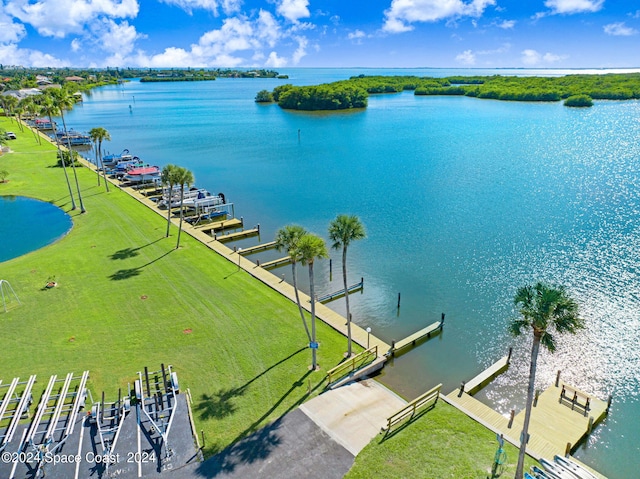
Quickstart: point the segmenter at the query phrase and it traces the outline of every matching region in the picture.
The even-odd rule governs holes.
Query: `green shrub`
[[[578,95],[574,95],[569,97],[564,101],[564,105],[568,107],[589,107],[593,106],[593,102],[590,96],[583,94]]]

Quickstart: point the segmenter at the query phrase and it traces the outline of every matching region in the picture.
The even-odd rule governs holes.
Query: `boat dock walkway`
[[[260,234],[260,230],[258,226],[258,228],[249,229],[236,232],[232,233],[224,233],[226,234],[218,233],[214,233],[214,240],[221,242],[231,241],[252,236],[256,236]]]
[[[214,232],[223,231],[229,229],[235,229],[243,227],[243,219],[232,218],[222,221],[214,222],[206,224],[199,225],[194,227],[206,233],[210,232]]]
[[[511,356],[512,350],[510,347],[509,354],[501,358],[496,362],[469,381],[465,382],[461,386],[466,394],[473,395],[485,386],[497,376],[508,369]]]
[[[292,263],[291,262],[291,258],[290,256],[286,256],[281,258],[270,261],[269,261],[262,263],[257,263],[257,266],[259,266],[265,269],[274,269],[281,266]]]
[[[419,341],[425,338],[430,338],[431,335],[442,330],[444,322],[444,312],[441,320],[431,324],[428,326],[399,341],[392,341],[391,347],[388,354],[394,356],[399,351],[411,345],[415,345]]]
[[[276,241],[260,244],[256,246],[244,248],[239,253],[245,256],[275,248],[276,246]]]

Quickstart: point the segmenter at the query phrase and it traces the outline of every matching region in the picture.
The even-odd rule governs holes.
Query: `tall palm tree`
[[[347,248],[353,241],[362,239],[366,237],[365,229],[359,218],[354,215],[339,215],[329,224],[329,238],[333,243],[332,247],[337,250],[342,248],[342,267],[346,306],[348,347],[347,355],[349,358],[352,354],[351,320],[347,276]]]
[[[41,112],[41,107],[35,102],[35,98],[33,96],[29,96],[20,100],[19,103],[25,110],[31,118],[37,117]],[[31,128],[32,133],[39,144],[41,144],[41,140],[36,128]]]
[[[41,99],[41,103],[42,111],[47,114],[48,118],[53,126],[53,116],[57,113],[58,109],[53,100],[50,96],[43,96]],[[69,178],[67,171],[63,153],[60,146],[60,142],[56,141],[56,145],[58,150],[58,154],[61,159],[64,173],[66,181],[70,195],[72,206],[72,210],[76,210],[76,206]]]
[[[172,202],[173,189],[179,179],[177,176],[177,172],[179,171],[179,167],[172,164],[167,164],[163,169],[161,173],[161,181],[163,185],[167,187],[168,191],[167,218],[167,222],[166,237],[169,237],[170,226],[171,222],[171,200]]]
[[[194,177],[193,173],[189,170],[183,167],[177,167],[175,174],[176,184],[180,185],[180,193],[181,197],[180,202],[180,215],[179,230],[177,240],[176,249],[180,248],[179,247],[181,231],[183,220],[183,212],[184,192],[185,186],[190,187],[194,182]]]
[[[328,257],[328,252],[324,240],[315,234],[308,233],[299,239],[296,249],[301,263],[304,266],[308,265],[309,269],[310,292],[311,308],[311,321],[312,327],[311,336],[312,348],[312,370],[316,370],[317,366],[316,330],[315,323],[315,304],[316,300],[314,286],[314,277],[313,268],[315,260]]]
[[[52,95],[54,102],[58,109],[58,113],[60,114],[63,125],[63,129],[67,140],[67,147],[71,156],[72,154],[72,147],[68,133],[64,116],[64,110],[70,110],[76,102],[72,95],[71,96],[67,90],[60,88],[62,89],[48,89],[47,91]],[[71,165],[75,180],[79,201],[81,210],[81,214],[87,212],[84,206],[75,166],[75,162],[72,157]]]
[[[525,330],[531,329],[533,333],[529,379],[526,405],[519,456],[515,475],[515,479],[522,479],[524,471],[524,463],[529,425],[533,401],[538,352],[541,344],[552,353],[556,348],[556,342],[552,332],[563,333],[567,332],[574,334],[580,329],[584,327],[584,320],[578,317],[578,306],[562,286],[552,286],[539,282],[532,286],[528,285],[519,288],[514,298],[514,304],[518,309],[521,317],[514,319],[510,322],[509,329],[514,336],[518,336]]]
[[[278,251],[286,250],[291,260],[292,270],[293,284],[296,300],[301,318],[303,324],[309,341],[311,341],[311,337],[299,296],[299,292],[297,286],[297,263],[300,259],[297,247],[299,241],[307,232],[302,226],[294,225],[288,225],[278,230],[275,237],[276,247]]]
[[[109,192],[109,187],[102,159],[102,141],[110,141],[111,139],[109,132],[103,127],[96,127],[89,130],[89,135],[94,143],[94,147],[96,152],[96,165],[98,176],[98,185],[100,185],[100,170],[102,170],[103,175],[107,192]]]
[[[15,108],[19,101],[17,97],[10,95],[1,95],[2,102],[2,106],[6,116],[9,117],[12,122],[13,120],[12,116],[13,112],[14,107]]]

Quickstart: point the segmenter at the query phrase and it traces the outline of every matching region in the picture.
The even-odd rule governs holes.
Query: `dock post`
[[[442,330],[444,324],[445,318],[445,313],[441,313],[441,318],[439,328]]]
[[[462,381],[460,387],[459,394],[458,392],[458,397],[461,397],[464,392],[465,385],[465,381]]]
[[[538,390],[536,390],[535,393],[535,395],[533,403],[533,407],[537,407],[537,404],[539,396],[540,391]]]
[[[607,402],[607,406],[605,411],[607,415],[608,414],[611,406],[612,400],[612,395],[609,395]]]
[[[330,281],[332,281],[332,260],[330,257],[329,262],[329,267]]]
[[[401,298],[401,294],[400,291],[398,294],[397,307],[399,310],[400,306]]]
[[[260,224],[258,223],[256,227],[258,234],[259,236],[260,234]]]
[[[571,443],[568,442],[565,449],[565,457],[568,457],[570,455],[571,451]]]
[[[507,361],[507,365],[510,365],[511,358],[513,349],[514,348],[510,347],[508,353]]]
[[[513,408],[510,412],[510,418],[508,424],[508,425],[509,430],[512,426],[515,414],[515,410]]]
[[[557,373],[555,385],[555,387],[559,387],[560,378],[561,372],[561,370],[558,370]]]
[[[206,443],[205,442],[205,437],[204,430],[201,430],[202,442],[202,448],[204,449]]]
[[[593,428],[594,420],[593,416],[590,416],[589,418],[587,430],[587,434],[589,434],[591,433]]]
[[[390,348],[391,355],[393,358],[395,351],[395,340],[392,340],[391,343],[391,350]]]

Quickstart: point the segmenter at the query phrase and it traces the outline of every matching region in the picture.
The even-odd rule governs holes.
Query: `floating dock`
[[[242,218],[239,219],[233,218],[227,220],[209,223],[204,225],[198,226],[193,227],[205,233],[222,231],[230,229],[237,229],[243,227],[244,223]]]
[[[419,341],[425,338],[430,338],[432,334],[441,331],[444,323],[444,312],[440,321],[433,323],[426,327],[399,341],[392,341],[391,348],[387,354],[394,356],[399,351],[409,346],[413,346]]]

